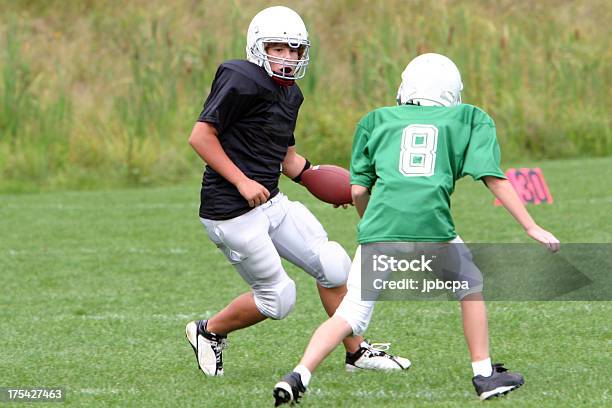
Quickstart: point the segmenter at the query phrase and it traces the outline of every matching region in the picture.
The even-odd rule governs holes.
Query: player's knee
[[[340,286],[346,283],[351,266],[351,262],[350,258],[342,246],[336,242],[332,241],[328,241],[321,245],[318,256],[321,267],[321,274],[318,280],[321,286],[331,288]]]
[[[296,298],[296,288],[293,280],[287,278],[270,286],[254,289],[255,302],[260,312],[265,316],[272,319],[279,320],[285,318],[292,310],[295,304]]]
[[[354,336],[361,336],[366,331],[372,316],[374,302],[367,302],[354,299],[349,296],[345,296],[345,297],[337,309],[334,315],[343,318],[351,327]]]

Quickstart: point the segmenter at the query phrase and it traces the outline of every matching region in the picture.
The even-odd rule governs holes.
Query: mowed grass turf
[[[286,263],[288,273],[298,284],[298,302],[292,314],[283,321],[269,321],[229,335],[230,347],[225,351],[225,378],[205,378],[197,369],[193,353],[184,338],[184,325],[190,320],[210,316],[248,288],[207,238],[197,218],[199,185],[195,182],[175,187],[94,192],[65,192],[0,196],[0,387],[63,386],[67,391],[66,406],[196,406],[201,407],[272,406],[271,390],[275,382],[296,364],[312,332],[325,318],[313,280],[298,268]],[[472,373],[460,323],[459,305],[453,302],[382,302],[377,306],[367,337],[375,341],[393,342],[391,351],[412,359],[413,368],[403,373],[344,372],[343,349],[339,347],[315,373],[303,407],[440,406],[480,406],[470,382]],[[612,364],[610,356],[610,318],[612,306],[609,302],[489,302],[492,359],[524,373],[526,386],[491,404],[502,406],[610,406],[609,381]],[[565,242],[612,242],[612,192],[608,186],[612,158],[540,163],[555,199],[555,204],[529,207],[536,220]],[[458,231],[467,242],[526,242],[530,241],[502,208],[492,206],[492,197],[482,184],[467,180],[458,183],[453,206]],[[285,180],[281,188],[292,199],[302,201],[319,217],[332,239],[341,243],[352,256],[355,246],[356,211],[336,209],[315,200],[301,187]]]

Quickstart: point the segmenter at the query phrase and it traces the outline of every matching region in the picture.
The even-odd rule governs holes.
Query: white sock
[[[302,385],[303,383],[304,387],[308,387],[309,382],[311,378],[311,373],[308,369],[308,368],[303,365],[297,365],[293,370],[293,371],[298,373],[301,377]]]
[[[487,359],[471,363],[472,365],[474,376],[480,375],[484,377],[488,377],[491,376],[492,372],[492,367],[491,360],[492,359],[488,358]]]

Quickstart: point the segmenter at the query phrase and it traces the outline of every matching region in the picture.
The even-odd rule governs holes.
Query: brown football
[[[303,172],[301,176],[301,180],[305,187],[316,197],[322,201],[337,205],[348,204],[352,203],[350,181],[350,173],[346,169],[333,165],[318,165],[310,168]]]

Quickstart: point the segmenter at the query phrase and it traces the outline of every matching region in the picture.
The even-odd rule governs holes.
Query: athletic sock
[[[208,322],[209,321],[205,320],[204,321],[200,321],[198,324],[199,329],[203,331],[204,333],[204,337],[210,340],[218,341],[221,339],[227,338],[227,335],[218,333],[212,332],[208,330]]]
[[[480,375],[484,377],[488,377],[492,375],[492,367],[491,360],[492,359],[488,358],[487,359],[471,363],[474,375],[475,376],[476,376]]]
[[[300,374],[302,383],[307,388],[311,377],[311,373],[308,369],[308,368],[303,365],[299,364],[301,365],[296,366],[293,371],[299,374]]]

